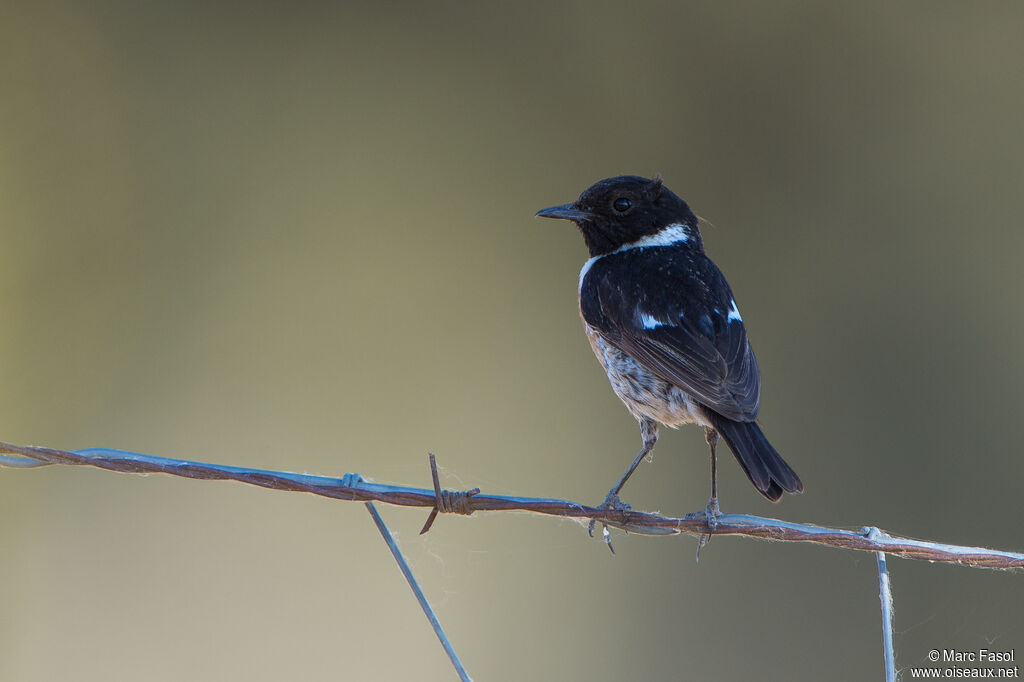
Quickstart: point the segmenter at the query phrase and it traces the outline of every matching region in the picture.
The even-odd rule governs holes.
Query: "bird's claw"
[[[686,514],[683,518],[690,520],[704,519],[711,530],[713,530],[717,524],[717,519],[722,515],[717,498],[711,498],[706,506],[703,510]]]
[[[617,493],[613,492],[609,492],[602,504],[596,508],[601,509],[624,511],[630,511],[632,507],[620,499]],[[610,534],[607,523],[602,522],[602,534],[604,540],[612,554],[615,554],[610,538]],[[588,525],[588,536],[593,537],[593,532],[598,519],[591,519]]]
[[[722,514],[717,497],[712,497],[706,506],[704,512],[709,529],[713,531],[717,525],[718,519]]]
[[[699,536],[696,554],[697,561],[699,562],[701,550],[709,543],[712,535],[718,523],[718,519],[722,514],[718,501],[716,497],[711,497],[704,510],[688,514],[684,518],[691,520],[702,519],[706,522],[709,532]]]

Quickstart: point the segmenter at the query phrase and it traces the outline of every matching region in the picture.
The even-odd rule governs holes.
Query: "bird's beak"
[[[590,213],[576,209],[572,204],[566,204],[543,209],[536,213],[536,217],[541,217],[555,219],[563,219],[578,222],[590,219],[593,217]]]

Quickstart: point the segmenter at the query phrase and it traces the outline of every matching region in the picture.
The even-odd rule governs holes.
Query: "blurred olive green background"
[[[805,482],[807,492],[773,507],[754,492],[728,454],[721,471],[724,509],[855,528],[869,524],[917,537],[1022,550],[1021,530],[1024,151],[1024,10],[1018,3],[702,3],[338,3],[3,3],[0,18],[0,440],[65,448],[104,446],[245,466],[333,474],[354,470],[379,481],[428,486],[427,450],[438,453],[446,486],[599,502],[640,445],[637,427],[610,390],[579,326],[575,289],[586,249],[572,225],[533,219],[536,209],[573,200],[588,184],[612,174],[657,172],[706,219],[705,244],[736,290],[763,371],[762,426]],[[453,679],[452,670],[362,506],[236,485],[58,467],[0,473],[0,680]],[[695,539],[615,536],[616,558],[574,522],[512,513],[441,519],[426,537],[417,536],[425,511],[382,507],[466,666],[477,680],[562,679],[866,680],[882,677],[880,620],[873,555],[720,537],[694,562]],[[892,559],[898,665],[920,665],[931,648],[1024,648],[1024,576]],[[704,507],[708,495],[706,445],[698,428],[669,432],[623,494],[635,506],[677,515]]]

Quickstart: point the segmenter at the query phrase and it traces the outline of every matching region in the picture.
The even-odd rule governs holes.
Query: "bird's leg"
[[[697,560],[699,560],[701,550],[710,542],[711,535],[717,524],[717,517],[722,514],[718,503],[717,484],[717,458],[716,447],[719,437],[717,431],[705,425],[705,437],[710,449],[711,461],[711,497],[703,513],[710,533],[699,535],[697,551]]]
[[[642,419],[640,423],[643,446],[634,459],[630,466],[609,493],[605,500],[605,505],[617,501],[619,493],[627,481],[644,458],[650,455],[654,448],[658,439],[658,428],[657,423],[649,419]]]
[[[608,493],[600,507],[602,509],[614,509],[625,510],[631,508],[620,500],[618,494],[643,459],[652,452],[658,439],[658,427],[656,422],[646,418],[639,420],[643,442],[643,446],[626,471],[613,488]],[[597,522],[593,518],[588,525],[588,533],[592,538],[593,530]],[[611,548],[606,524],[605,526],[605,540]]]
[[[709,526],[713,528],[717,517],[721,515],[718,499],[717,472],[717,459],[716,446],[719,439],[719,435],[717,431],[710,427],[705,427],[705,437],[710,449],[711,461],[711,497],[705,510],[708,520]]]

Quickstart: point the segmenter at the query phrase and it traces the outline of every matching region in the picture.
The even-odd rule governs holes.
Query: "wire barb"
[[[440,487],[435,454],[428,453],[430,467],[435,495],[435,504],[419,534],[423,535],[430,530],[439,513],[453,513],[463,515],[470,515],[475,511],[472,506],[471,497],[481,492],[479,487],[465,491],[443,490]]]

